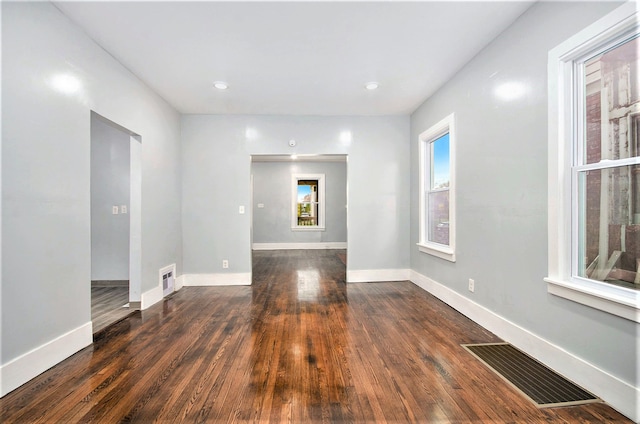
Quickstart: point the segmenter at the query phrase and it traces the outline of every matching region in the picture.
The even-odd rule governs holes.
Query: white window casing
[[[325,231],[326,222],[325,219],[325,213],[326,209],[325,204],[325,174],[292,174],[291,185],[291,197],[292,201],[291,212],[291,227],[292,231]],[[298,181],[313,180],[318,182],[317,189],[317,198],[313,199],[312,201],[317,207],[318,220],[316,225],[299,225],[298,216]]]
[[[580,95],[584,86],[584,81],[578,68],[587,58],[614,46],[622,40],[638,33],[640,27],[637,6],[630,1],[556,47],[549,52],[548,72],[549,90],[548,121],[548,277],[544,279],[549,293],[640,323],[640,291],[582,277],[576,276],[578,228],[577,172],[594,168],[604,169],[608,167],[640,163],[639,158],[621,160],[609,165],[605,159],[594,165],[580,165],[577,160],[580,153],[578,145],[583,132],[577,112],[582,113],[583,100]]]
[[[456,261],[455,247],[456,239],[456,215],[455,152],[456,138],[454,121],[456,121],[453,113],[419,135],[419,171],[420,175],[419,200],[419,241],[417,245],[419,250],[424,253],[453,262]],[[434,192],[431,188],[432,169],[431,144],[448,133],[449,135],[449,185],[448,189],[449,199],[449,241],[447,245],[433,242],[429,240],[428,232],[429,227],[428,208],[428,194]]]

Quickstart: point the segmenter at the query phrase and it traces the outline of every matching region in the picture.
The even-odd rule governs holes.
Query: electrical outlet
[[[227,261],[226,259],[222,261],[222,267],[223,269],[227,269],[229,268],[229,264],[228,259]]]
[[[119,212],[119,207],[117,206],[112,206],[112,214],[117,215]]]
[[[475,288],[475,281],[473,279],[469,279],[468,285],[468,289],[470,292],[474,292]]]
[[[122,214],[127,214],[127,205],[121,205],[120,208]]]

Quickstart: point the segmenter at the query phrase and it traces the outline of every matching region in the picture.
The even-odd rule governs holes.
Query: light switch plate
[[[127,205],[121,205],[120,208],[121,213],[123,214],[127,214]]]
[[[119,212],[119,207],[117,206],[112,206],[112,214],[117,215]]]
[[[242,206],[239,206],[239,214],[243,214],[245,213],[245,209],[244,206],[240,205]]]

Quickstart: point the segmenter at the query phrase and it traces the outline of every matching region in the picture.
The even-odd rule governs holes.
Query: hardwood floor
[[[100,422],[212,422],[294,422],[440,423],[631,422],[605,404],[539,410],[463,349],[459,343],[498,342],[498,338],[409,282],[345,284],[345,267],[335,251],[255,251],[253,286],[215,287],[185,287],[167,300],[105,329],[95,343],[1,399],[2,422]]]
[[[97,333],[113,323],[131,314],[135,310],[127,306],[129,303],[129,288],[117,286],[102,286],[96,287],[92,286],[91,291],[91,308],[93,332]]]

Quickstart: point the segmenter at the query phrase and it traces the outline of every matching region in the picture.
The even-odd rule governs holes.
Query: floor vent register
[[[485,344],[463,344],[462,346],[529,399],[540,408],[545,408],[576,405],[588,403],[601,402],[601,400],[518,349],[507,343],[489,343]]]

